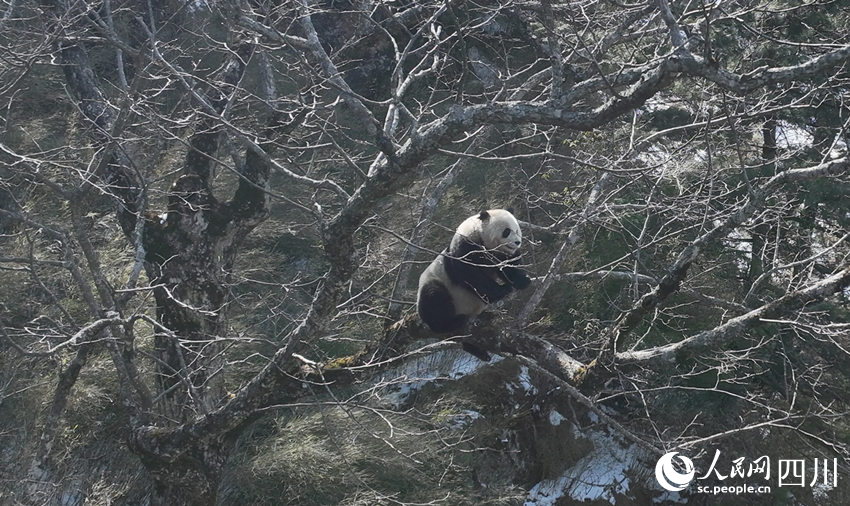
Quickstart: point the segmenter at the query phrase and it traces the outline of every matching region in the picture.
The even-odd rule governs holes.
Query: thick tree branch
[[[76,37],[67,34],[70,27],[62,23],[63,38],[56,43],[62,70],[71,92],[77,97],[79,109],[93,127],[92,137],[106,148],[94,174],[104,181],[109,191],[114,194],[118,202],[118,217],[123,230],[129,236],[133,231],[137,214],[137,205],[142,184],[116,139],[123,129],[129,105],[126,100],[116,117],[114,108],[101,89],[93,67],[87,53]],[[75,17],[66,4],[58,0],[54,6],[61,19]]]
[[[535,288],[534,292],[518,315],[515,324],[517,329],[523,328],[533,312],[537,307],[545,294],[550,287],[574,245],[582,238],[584,229],[598,206],[607,182],[614,177],[607,172],[602,174],[590,193],[581,217],[577,220],[558,252],[553,259],[543,279]]]
[[[599,357],[605,362],[613,357],[619,341],[627,334],[649,313],[671,294],[678,290],[688,271],[706,246],[725,236],[748,219],[764,205],[765,199],[786,182],[798,181],[842,173],[850,172],[850,162],[846,157],[812,167],[800,169],[790,169],[774,176],[758,189],[753,191],[747,201],[722,222],[698,237],[685,247],[654,289],[641,297],[606,335],[605,340],[606,344]]]
[[[651,362],[660,362],[672,360],[683,353],[693,354],[702,350],[717,349],[730,340],[739,336],[748,330],[760,324],[762,320],[779,317],[801,308],[811,302],[821,300],[850,285],[850,267],[847,267],[835,274],[802,290],[790,293],[776,300],[729,321],[713,329],[705,331],[680,341],[666,345],[637,351],[618,352],[615,357],[618,363]]]
[[[212,108],[214,116],[203,116],[189,142],[190,148],[187,153],[184,173],[197,175],[208,187],[216,152],[218,150],[221,132],[217,118],[223,115],[230,101],[234,99],[248,63],[254,51],[254,44],[242,43],[237,46],[229,55],[221,70],[211,84],[211,88],[202,104]]]

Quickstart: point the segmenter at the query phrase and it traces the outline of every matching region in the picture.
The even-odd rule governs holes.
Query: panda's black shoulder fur
[[[488,303],[494,303],[504,298],[517,288],[523,289],[530,285],[530,280],[523,270],[512,266],[520,261],[519,253],[510,256],[496,251],[487,251],[484,247],[465,238],[453,242],[445,257],[445,270],[451,281],[465,287],[474,292]]]

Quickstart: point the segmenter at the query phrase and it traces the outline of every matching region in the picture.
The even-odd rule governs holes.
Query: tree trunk
[[[213,377],[220,359],[221,346],[216,341],[225,335],[226,325],[223,314],[226,297],[225,278],[229,262],[223,252],[232,250],[232,234],[215,224],[227,222],[221,205],[211,195],[199,176],[183,175],[173,185],[167,213],[164,220],[146,225],[145,241],[147,254],[146,269],[155,287],[156,317],[161,326],[156,329],[155,340],[158,374],[158,385],[165,396],[164,408],[159,411],[174,422],[182,422],[193,416],[208,412],[222,396],[220,382]]]
[[[152,458],[148,459],[141,453],[143,463],[152,476],[154,483],[150,496],[150,506],[211,506],[215,504],[224,467],[233,448],[233,438],[225,437],[199,442],[172,462]]]
[[[754,281],[764,272],[765,259],[770,238],[775,234],[775,228],[768,223],[760,223],[752,229],[752,243],[751,256],[747,274],[748,280]],[[760,177],[772,177],[775,173],[775,165],[777,153],[777,141],[776,137],[777,123],[775,116],[771,116],[765,122],[762,128],[763,145],[762,150],[762,166],[756,175]]]

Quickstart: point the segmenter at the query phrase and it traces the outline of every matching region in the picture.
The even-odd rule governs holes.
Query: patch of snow
[[[559,412],[553,409],[549,413],[549,421],[551,425],[555,426],[559,426],[565,419]]]
[[[834,489],[831,485],[820,482],[812,487],[812,494],[814,499],[821,503],[829,499],[829,493]]]
[[[530,491],[524,506],[554,506],[557,500],[563,496],[569,479],[563,476],[555,480],[545,480],[535,485]]]
[[[521,385],[528,394],[533,394],[537,393],[537,389],[532,383],[529,372],[529,368],[526,366],[522,366],[520,372],[519,376],[519,380]]]
[[[801,148],[811,146],[814,141],[814,136],[804,127],[784,121],[780,121],[777,126],[776,139],[777,146],[784,149],[793,148]]]
[[[831,150],[829,153],[830,159],[836,159],[847,155],[848,149],[847,143],[843,140],[839,140]]]
[[[510,393],[514,393],[519,388],[524,391],[526,396],[535,394],[539,391],[533,384],[530,375],[528,366],[522,366],[518,378],[518,383],[510,382],[506,383],[506,387]]]
[[[752,236],[745,230],[735,229],[728,234],[727,238],[733,249],[741,253],[741,255],[735,258],[736,265],[741,272],[745,272],[749,269],[749,265],[752,257]]]
[[[484,417],[481,413],[471,410],[464,410],[448,417],[445,423],[446,427],[456,430],[464,428],[476,420]]]
[[[689,500],[688,496],[683,496],[677,492],[665,491],[661,494],[653,498],[653,503],[668,503],[670,502],[682,504],[686,504]]]
[[[577,502],[603,500],[615,504],[617,494],[627,494],[631,485],[631,479],[627,473],[634,475],[642,471],[646,474],[642,459],[646,452],[634,444],[625,442],[603,430],[573,429],[576,437],[589,439],[593,445],[593,449],[556,479],[544,480],[538,483],[530,490],[525,502],[524,506],[553,506],[559,498],[566,496]]]
[[[389,370],[376,382],[384,387],[379,394],[382,400],[395,408],[399,408],[408,401],[411,395],[428,384],[436,381],[455,380],[473,373],[487,365],[492,365],[504,359],[500,356],[494,355],[489,363],[484,362],[462,350],[442,350]]]
[[[210,7],[209,3],[204,0],[194,0],[188,3],[188,8],[189,12],[195,12],[204,9],[209,9]]]

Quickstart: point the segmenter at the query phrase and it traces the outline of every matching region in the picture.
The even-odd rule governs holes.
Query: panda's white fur
[[[519,253],[522,242],[522,233],[517,220],[509,210],[493,209],[469,217],[458,226],[448,249],[439,255],[425,270],[420,277],[417,298],[417,308],[421,319],[433,330],[439,332],[449,332],[460,330],[469,318],[479,315],[488,305],[504,298],[515,289],[523,289],[530,285],[530,280],[525,272],[515,265],[519,260]]]
[[[460,314],[472,317],[480,314],[487,307],[487,303],[475,292],[467,288],[463,285],[459,283],[455,283],[448,275],[445,268],[444,256],[441,254],[432,262],[420,276],[419,283],[420,288],[417,299],[417,306],[422,305],[422,287],[429,282],[440,281],[446,286],[449,297],[453,303],[456,314]]]
[[[457,228],[450,247],[454,250],[460,247],[459,242],[465,239],[473,243],[481,245],[488,250],[500,251],[505,254],[512,255],[518,251],[522,242],[522,233],[517,220],[510,211],[502,209],[496,209],[483,212],[465,219]]]

